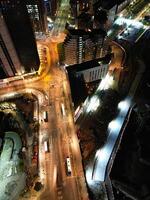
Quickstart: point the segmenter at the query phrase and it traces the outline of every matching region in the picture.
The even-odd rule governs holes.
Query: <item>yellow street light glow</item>
[[[54,165],[53,176],[53,187],[56,187],[57,175],[57,167],[58,166]]]

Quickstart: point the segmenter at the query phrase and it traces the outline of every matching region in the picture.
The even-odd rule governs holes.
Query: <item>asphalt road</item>
[[[27,92],[31,93],[37,96],[38,100],[37,107],[38,105],[40,127],[39,134],[39,181],[43,182],[44,188],[42,191],[38,193],[33,195],[30,199],[34,200],[40,199],[44,200],[51,199],[79,200],[80,199],[87,200],[88,198],[82,165],[81,155],[77,137],[76,134],[74,125],[71,105],[70,98],[70,89],[68,80],[64,71],[59,69],[57,65],[58,61],[57,44],[60,40],[64,40],[59,33],[59,37],[55,37],[54,33],[54,41],[52,36],[37,42],[41,51],[41,57],[47,57],[47,62],[42,64],[41,69],[42,67],[40,76],[34,77],[21,77],[17,81],[15,76],[13,81],[8,79],[6,83],[0,88],[0,94],[1,100],[6,100],[10,98],[14,97],[19,93],[21,94]],[[67,176],[66,171],[66,166],[65,164],[67,155],[71,160],[72,173],[71,176]],[[65,15],[58,25],[55,30],[57,34],[57,32],[61,32],[64,27]],[[49,141],[50,152],[44,152],[44,142],[45,140]],[[43,115],[44,111],[48,111],[48,122],[44,122]],[[66,115],[62,117],[61,105],[63,102]],[[63,10],[67,7],[68,1],[65,1],[63,5]],[[42,48],[46,48],[46,53],[42,53]],[[64,11],[62,11],[64,15]]]

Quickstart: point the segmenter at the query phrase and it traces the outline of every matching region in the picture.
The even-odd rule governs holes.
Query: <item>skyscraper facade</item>
[[[83,76],[85,83],[89,83],[92,82],[97,81],[105,77],[108,71],[109,65],[110,60],[105,58],[104,60],[98,59],[94,59],[96,60],[89,61],[79,64],[71,66],[73,69],[75,66],[76,70],[76,76],[78,76],[83,75]]]
[[[32,70],[30,69],[38,70],[39,66],[40,63],[38,54],[35,40],[33,31],[25,3],[21,0],[13,0],[9,1],[5,0],[1,0],[0,2],[1,14],[1,25],[3,22],[3,29],[0,30],[1,36],[1,45],[3,45],[3,52],[7,50],[5,49],[10,49],[10,46],[8,46],[8,42],[6,41],[6,37],[4,37],[4,32],[7,32],[7,38],[12,41],[14,49],[15,55],[16,53],[19,61],[20,61],[22,68],[25,72],[29,72]],[[6,65],[2,66],[6,68]],[[17,72],[19,70],[16,70],[16,74]],[[15,65],[15,69],[17,65]]]
[[[78,1],[74,0],[70,0],[71,9],[72,13],[72,15],[76,18],[83,12],[91,11],[92,9],[91,1],[89,0],[76,0]]]
[[[73,29],[75,30],[69,30],[69,32],[64,42],[64,48],[65,60],[65,64],[70,65],[84,62],[98,58],[104,57],[108,52],[106,50],[104,54],[104,52],[103,48],[106,37],[106,32],[102,30],[96,29],[92,30],[92,32],[88,31],[80,30]]]
[[[21,64],[14,46],[8,30],[3,17],[0,12],[0,78],[4,78],[8,77],[13,76],[16,74],[19,74],[25,71],[24,70],[23,66],[21,66]]]
[[[44,0],[45,7],[46,9],[47,15],[53,18],[54,17],[55,17],[56,12],[58,4],[59,4],[59,1],[55,0]]]
[[[45,7],[44,2],[43,0],[24,0],[25,3],[29,14],[32,25],[35,32],[45,32],[43,33],[47,32],[47,24],[46,11]]]

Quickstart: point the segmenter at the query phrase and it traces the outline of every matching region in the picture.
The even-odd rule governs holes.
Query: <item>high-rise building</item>
[[[57,4],[58,4],[60,3],[56,0],[44,0],[45,7],[47,12],[47,15],[53,18],[54,17],[55,17],[56,12],[57,8]]]
[[[102,30],[98,29],[95,29],[91,31],[78,30],[74,29],[73,30],[69,30],[69,32],[64,42],[64,48],[65,60],[65,64],[70,65],[80,63],[91,60],[104,57],[108,52],[106,50],[106,45],[103,44],[106,42],[106,32]],[[104,52],[103,46],[105,46],[105,50]]]
[[[94,15],[93,14],[93,4],[91,4],[91,1],[93,0],[70,0],[71,12],[73,18],[74,16],[74,20],[75,26],[79,29],[85,29],[83,28],[87,27],[88,23],[90,23],[90,16]]]
[[[125,8],[125,6],[126,6],[132,1],[130,0],[95,0],[93,3],[93,7],[96,14],[99,9],[104,9],[108,11],[109,11],[109,14],[108,15],[111,21],[113,21],[115,17],[116,14]]]
[[[6,57],[9,62],[9,57],[14,57],[11,54],[10,48],[15,50],[11,52],[15,54],[19,57],[15,59],[19,60],[22,67],[21,67],[25,72],[29,72],[33,69],[38,71],[39,65],[40,63],[38,54],[35,40],[33,31],[25,3],[21,0],[13,0],[9,1],[5,0],[1,0],[0,2],[1,14],[1,23],[3,28],[1,30],[0,28],[1,40],[1,48],[5,54],[6,56],[7,52],[11,55]],[[19,64],[15,65],[14,63],[14,67],[13,74],[18,73],[17,66],[20,66]],[[2,63],[3,67],[6,68],[9,66],[4,63]],[[12,41],[10,43],[6,40]],[[4,59],[1,59],[1,63],[2,61]],[[1,57],[3,55],[1,54],[0,54]],[[5,36],[5,32],[7,33]],[[18,61],[15,62],[19,63]]]
[[[75,18],[77,18],[78,14],[77,16],[77,9],[78,1],[74,0],[70,0],[71,12],[72,16]]]
[[[89,29],[93,29],[93,18],[90,14],[86,12],[82,12],[78,17],[76,21],[77,21],[76,26],[78,29],[87,30],[88,32]]]
[[[86,11],[91,10],[91,5],[89,0],[70,0],[70,3],[73,16],[76,18],[83,12],[88,12]]]
[[[45,32],[43,33],[47,32],[47,24],[46,11],[45,7],[44,2],[43,0],[24,0],[25,3],[30,17],[30,19],[32,23],[33,28],[35,32]]]
[[[16,51],[9,33],[3,17],[0,12],[0,78],[3,78],[13,76],[16,74],[20,74],[20,73],[24,72],[24,69],[20,62]]]
[[[109,55],[105,57],[100,59],[97,59],[89,61],[79,64],[77,64],[66,67],[67,73],[68,71],[68,76],[70,84],[72,98],[74,105],[75,109],[76,108],[84,102],[87,96],[88,95],[86,86],[98,83],[105,77],[107,73],[109,68],[109,64],[111,59],[111,56]]]
[[[77,64],[70,67],[74,68],[75,66],[76,70],[76,76],[81,76],[82,74],[85,82],[86,83],[88,83],[96,81],[101,79],[105,77],[108,71],[110,60],[110,58],[104,59],[97,59],[89,61],[79,64]]]

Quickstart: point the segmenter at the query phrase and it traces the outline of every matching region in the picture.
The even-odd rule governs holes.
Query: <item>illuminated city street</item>
[[[63,196],[64,194],[64,199],[80,199],[80,194],[86,200],[86,189],[84,189],[84,178],[79,147],[77,137],[76,137],[73,123],[71,107],[70,106],[70,94],[66,78],[64,73],[58,69],[54,72],[50,70],[51,73],[45,76],[40,81],[36,78],[29,81],[24,79],[22,80],[14,81],[12,86],[7,87],[7,93],[15,91],[14,95],[20,92],[26,91],[27,92],[31,92],[37,96],[39,100],[39,120],[40,124],[39,139],[39,150],[40,177],[45,187],[44,197],[40,197],[45,199],[49,199],[50,195],[54,200],[56,197],[57,183],[60,191],[60,187]],[[73,172],[72,177],[67,177],[65,171],[65,159],[67,156],[71,156],[71,161]],[[50,153],[44,153],[44,140],[50,140]],[[43,120],[43,114],[44,110],[48,110],[49,123],[42,122]],[[66,115],[63,119],[61,112],[61,108],[60,106],[63,101],[65,105]],[[8,94],[3,97],[3,93],[6,94],[6,89],[1,90],[1,98],[6,100],[8,98]],[[70,195],[74,196],[68,196],[67,190],[68,186],[70,191]],[[53,172],[56,167],[56,174],[55,177]],[[57,175],[60,179],[56,184]],[[51,62],[57,62],[51,58]],[[60,162],[55,162],[60,159]],[[79,190],[79,187],[83,188]],[[64,86],[62,86],[62,81]],[[85,190],[85,193],[82,192]],[[60,149],[58,148],[63,147]],[[78,168],[75,167],[78,166]]]
[[[73,122],[72,109],[70,106],[70,91],[66,77],[65,73],[57,68],[57,62],[58,57],[57,52],[53,50],[53,53],[51,50],[56,44],[51,44],[49,39],[46,39],[46,41],[43,41],[44,45],[39,43],[38,49],[39,48],[41,60],[41,67],[39,73],[41,73],[41,77],[29,78],[30,79],[23,78],[20,80],[14,80],[11,84],[8,78],[7,86],[0,89],[1,98],[6,100],[14,96],[19,93],[25,92],[34,93],[38,98],[40,131],[39,129],[39,161],[40,179],[44,187],[44,191],[38,198],[43,199],[50,199],[62,198],[67,200],[74,199],[87,199],[87,195],[80,153],[78,141],[76,136]],[[71,157],[72,175],[69,177],[67,177],[66,172],[65,161],[67,156]],[[49,153],[44,153],[44,143],[45,139],[49,141],[50,149]],[[57,25],[54,29],[55,32],[57,30],[61,32],[65,27],[58,22]],[[48,112],[48,117],[49,121],[46,124],[43,120],[43,114],[44,110]],[[61,109],[61,103],[64,103],[66,113],[64,117],[62,116]],[[46,49],[46,56],[41,49]],[[34,197],[34,192],[32,199],[37,199],[38,196]],[[6,88],[9,95],[2,95],[6,93]],[[64,20],[63,24],[65,24],[65,18]],[[70,192],[68,193],[68,188]],[[61,14],[61,10],[59,13]],[[46,59],[45,61],[44,56]]]
[[[107,138],[104,145],[93,152],[94,158],[92,165],[83,169],[83,157],[77,131],[81,128],[86,128],[88,121],[91,117],[103,105],[100,99],[101,91],[103,93],[109,89],[114,90],[118,90],[122,74],[125,70],[126,60],[129,56],[121,42],[126,42],[137,43],[146,32],[148,30],[148,26],[143,20],[150,9],[150,4],[147,3],[136,15],[132,13],[128,7],[117,14],[114,23],[115,28],[109,29],[106,35],[110,41],[111,58],[108,64],[107,72],[101,71],[104,75],[99,82],[98,86],[92,95],[87,96],[86,100],[79,105],[76,111],[72,99],[71,88],[67,72],[65,62],[61,66],[60,57],[57,44],[64,42],[67,34],[65,30],[67,21],[73,11],[70,8],[70,1],[63,0],[58,4],[52,21],[50,16],[48,21],[53,24],[52,29],[44,34],[44,30],[36,31],[32,37],[36,36],[36,41],[37,49],[34,54],[30,54],[30,45],[31,41],[29,41],[28,55],[31,60],[35,56],[39,57],[39,67],[37,71],[38,61],[38,57],[36,62],[32,61],[31,70],[27,67],[23,68],[29,73],[23,73],[19,71],[20,61],[16,57],[14,62],[18,71],[14,69],[9,54],[6,50],[2,51],[6,44],[0,44],[0,52],[2,56],[0,57],[0,64],[3,64],[1,60],[6,53],[8,61],[4,64],[9,65],[8,76],[0,82],[0,101],[3,102],[14,99],[23,94],[29,94],[36,97],[34,104],[34,117],[37,121],[39,126],[38,135],[38,148],[36,156],[38,156],[38,175],[34,181],[38,181],[42,186],[38,193],[34,188],[34,183],[30,188],[30,192],[26,195],[19,198],[21,200],[29,199],[34,200],[90,200],[87,186],[94,186],[98,183],[104,183],[108,177],[112,168],[115,157],[120,144],[121,139],[135,105],[134,100],[135,95],[146,67],[140,59],[136,59],[137,68],[135,72],[135,76],[131,84],[128,92],[118,104],[116,116],[109,124],[107,128]],[[3,194],[0,196],[0,200],[7,200],[10,192],[4,194],[4,187],[8,180],[12,181],[11,179],[12,173],[17,174],[17,163],[19,159],[19,153],[24,147],[20,138],[14,131],[9,131],[5,134],[3,147],[0,157],[0,176],[4,176],[8,169],[7,179],[0,188]],[[86,40],[86,33],[82,43],[80,32],[77,40],[80,48],[74,49],[80,60],[82,55],[89,51],[89,47],[92,43],[92,51],[99,48],[94,46],[94,42],[90,39]],[[28,175],[21,171],[20,176],[21,184],[17,186],[17,190],[12,192],[12,198],[18,198],[20,191],[26,192],[25,183],[25,179]],[[3,29],[4,37],[10,43],[11,40],[6,37],[9,28]],[[12,57],[17,54],[15,50],[16,47],[10,44],[9,48],[12,49]],[[76,5],[77,12],[79,12],[82,6],[84,12],[84,5]],[[73,35],[69,41],[73,38],[71,45],[75,44],[76,35]],[[24,56],[20,57],[26,65],[27,60]],[[5,25],[2,16],[0,27]],[[35,21],[32,25],[36,29],[38,26]],[[26,6],[31,12],[31,4]],[[90,76],[95,77],[94,72],[90,72]],[[15,176],[14,181],[19,180],[19,176]],[[99,40],[105,42],[105,36]],[[84,50],[84,44],[87,44],[88,48]],[[28,42],[22,40],[22,45]],[[97,36],[95,37],[102,37],[103,33]],[[113,189],[107,190],[108,194]],[[30,136],[27,141],[30,143]],[[26,147],[29,153],[30,148]],[[95,44],[99,44],[97,39]],[[16,72],[14,76],[10,74]],[[101,47],[100,52],[104,50]],[[87,53],[88,56],[93,55]],[[89,61],[85,58],[85,62]],[[72,45],[71,48],[76,48]],[[79,64],[82,63],[75,61]],[[7,168],[5,164],[8,164]]]

